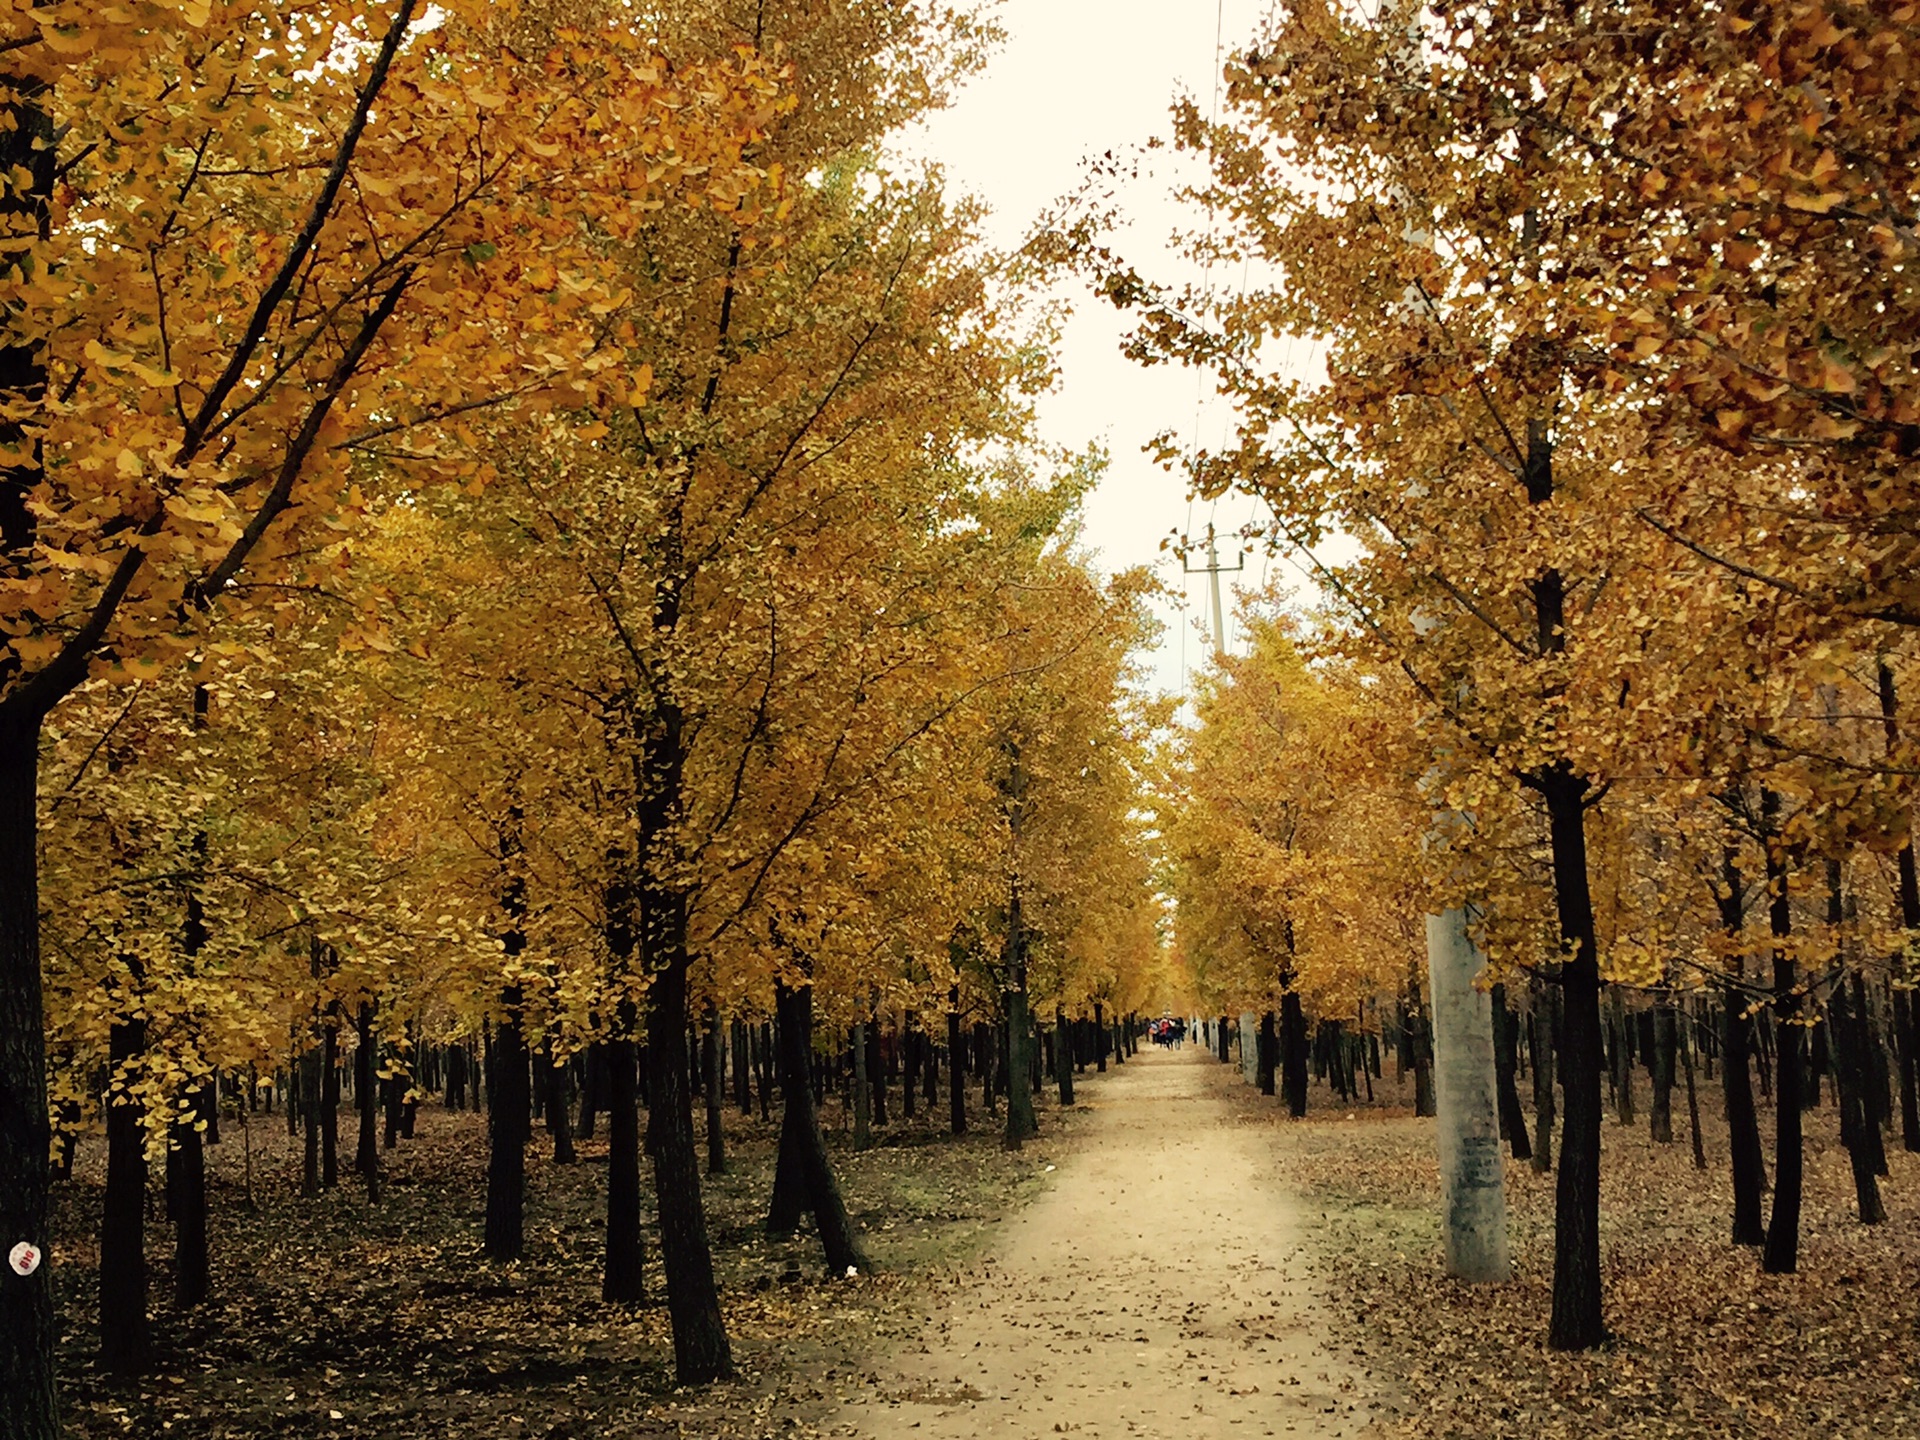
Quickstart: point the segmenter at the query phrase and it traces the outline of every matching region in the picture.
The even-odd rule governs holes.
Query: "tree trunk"
[[[1270,1096],[1276,1094],[1276,1078],[1279,1044],[1275,1012],[1269,1009],[1262,1013],[1259,1030],[1257,1077],[1257,1085],[1259,1093]]]
[[[653,976],[648,995],[648,1148],[653,1161],[656,1200],[677,1380],[682,1384],[703,1384],[733,1375],[730,1346],[719,1302],[702,1196],[688,1082],[689,1067],[685,896],[650,883],[642,908],[648,941],[643,950]]]
[[[1895,1044],[1899,1067],[1903,1147],[1910,1152],[1920,1152],[1920,1008],[1906,989],[1893,989]],[[1910,835],[1898,853],[1898,890],[1903,928],[1908,932],[1909,944],[1920,939],[1920,876]],[[1878,690],[1888,750],[1898,746],[1897,698],[1893,673],[1883,659],[1878,666]],[[1895,970],[1896,978],[1912,983],[1920,980],[1909,957],[1903,955]]]
[[[906,1011],[899,1034],[901,1059],[901,1113],[903,1121],[911,1121],[915,1117],[922,1048],[914,1014]]]
[[[850,1040],[853,1090],[853,1144],[857,1151],[868,1149],[872,1144],[871,1082],[869,1072],[868,1026],[864,1021],[853,1024]]]
[[[175,1307],[187,1311],[205,1302],[210,1296],[210,1269],[208,1247],[208,1215],[203,1135],[194,1122],[197,1118],[190,1108],[171,1128],[170,1144],[172,1154],[170,1198],[175,1235]]]
[[[1736,953],[1729,957],[1727,975],[1722,985],[1723,1028],[1721,1073],[1726,1114],[1730,1133],[1730,1158],[1734,1196],[1731,1240],[1737,1245],[1763,1245],[1767,1237],[1763,1217],[1763,1195],[1766,1183],[1757,1112],[1750,1072],[1753,1030],[1744,983],[1744,960]],[[1724,932],[1736,941],[1745,926],[1745,895],[1736,852],[1730,845],[1723,854],[1723,884],[1718,900]]]
[[[1069,1024],[1062,1009],[1056,1007],[1054,1038],[1054,1054],[1059,1104],[1064,1108],[1070,1108],[1075,1104],[1073,1057],[1070,1039]]]
[[[1653,1012],[1654,1040],[1650,1062],[1652,1081],[1652,1107],[1650,1113],[1650,1136],[1655,1143],[1673,1143],[1672,1094],[1675,1077],[1677,1054],[1676,1022],[1672,994],[1663,991],[1658,997]]]
[[[555,1164],[572,1164],[576,1162],[570,1099],[571,1075],[569,1065],[555,1062],[553,1040],[550,1033],[542,1042],[539,1067],[545,1090],[545,1120],[553,1146],[552,1158]]]
[[[794,1188],[805,1208],[813,1213],[830,1275],[872,1269],[850,1219],[831,1164],[806,1075],[812,1052],[812,992],[810,984],[791,989],[776,982],[777,1031],[783,1100],[782,1163],[793,1164],[798,1185]],[[790,1235],[799,1218],[769,1215],[770,1232]],[[775,1208],[783,1206],[776,1180]],[[783,1229],[775,1229],[776,1217],[784,1223]]]
[[[320,1111],[321,1149],[321,1189],[328,1190],[336,1187],[338,1180],[338,1129],[337,1122],[339,1103],[338,1023],[330,1011],[323,1029]]]
[[[623,1004],[624,1013],[618,1034],[604,1043],[602,1058],[608,1125],[608,1178],[605,1259],[601,1297],[608,1303],[638,1305],[645,1299],[639,1114],[636,1046],[631,1034],[637,1019],[631,1004]]]
[[[11,1440],[55,1440],[59,1430],[55,1383],[55,1341],[48,1205],[50,1132],[47,1096],[37,877],[37,774],[43,709],[29,708],[16,691],[0,704],[0,1237],[0,1245],[32,1244],[43,1261],[31,1274],[0,1273],[0,1434]],[[24,280],[33,260],[20,241],[48,233],[58,147],[54,134],[49,83],[31,73],[0,74],[7,123],[0,130],[0,168],[14,178],[0,194],[0,228],[15,239],[0,267],[8,283]],[[31,497],[46,476],[30,432],[47,390],[47,344],[30,323],[22,330],[10,321],[0,355],[0,385],[17,417],[0,420],[0,445],[12,459],[0,469],[0,542],[8,575],[23,573],[36,539]],[[11,656],[4,668],[17,675]]]
[[[107,1146],[106,1183],[101,1230],[99,1271],[100,1357],[104,1370],[121,1375],[143,1374],[151,1360],[151,1335],[148,1308],[149,1282],[144,1233],[147,1178],[145,1132],[139,1102],[109,1093],[106,1116]],[[117,1020],[109,1031],[110,1078],[126,1076],[128,1067],[145,1055],[145,1020]],[[14,1287],[0,1287],[0,1295]]]
[[[1415,1084],[1415,1117],[1433,1117],[1436,1111],[1433,1077],[1433,1038],[1418,976],[1417,965],[1409,970],[1404,1008],[1412,1055]]]
[[[1869,1027],[1871,1023],[1864,983],[1856,971],[1850,984],[1844,980],[1835,985],[1832,1002],[1838,1064],[1836,1070],[1843,1126],[1856,1191],[1857,1213],[1861,1224],[1881,1224],[1888,1218],[1878,1186],[1876,1159],[1885,1160],[1879,1150],[1880,1130],[1870,1099]]]
[[[1309,1067],[1306,1020],[1298,993],[1289,988],[1283,993],[1280,1023],[1280,1082],[1289,1115],[1295,1118],[1305,1117],[1308,1103]],[[1431,1113],[1429,1093],[1429,1107],[1424,1113]]]
[[[356,1018],[357,1035],[355,1097],[358,1119],[355,1169],[363,1178],[369,1203],[378,1203],[380,1196],[378,1149],[376,1143],[375,1107],[378,1078],[374,1027],[376,1002],[365,999],[358,1007]]]
[[[957,984],[950,989],[947,1023],[948,1044],[949,1116],[950,1133],[955,1136],[965,1135],[967,1127],[964,1075],[964,1067],[961,1062],[963,1039],[959,990]]]
[[[737,1018],[730,1023],[729,1039],[733,1063],[733,1079],[736,1105],[741,1115],[750,1117],[753,1109],[752,1088],[750,1030],[745,1020]]]
[[[1508,1142],[1512,1156],[1518,1160],[1531,1160],[1531,1151],[1526,1120],[1517,1088],[1517,1019],[1508,1004],[1505,986],[1497,984],[1492,987],[1492,1018],[1501,1134]]]
[[[702,1039],[702,1057],[705,1076],[705,1091],[707,1158],[707,1174],[715,1176],[727,1173],[723,1123],[725,1099],[724,1059],[719,1018],[716,1011],[708,1007]]]
[[[1633,1089],[1633,1071],[1629,1041],[1628,1020],[1620,987],[1611,984],[1607,989],[1607,1029],[1613,1039],[1611,1055],[1611,1079],[1618,1123],[1624,1126],[1633,1126],[1637,1120]]]
[[[1775,1090],[1776,1116],[1776,1168],[1773,1205],[1763,1249],[1763,1270],[1771,1274],[1796,1272],[1803,1177],[1802,1101],[1803,1026],[1798,1023],[1800,1010],[1795,962],[1786,942],[1791,937],[1791,906],[1785,862],[1776,845],[1771,824],[1766,839],[1770,929],[1775,941],[1773,967],[1776,1057]],[[1770,821],[1777,815],[1778,801],[1770,791],[1763,791],[1762,812]]]
[[[1565,1112],[1556,1196],[1554,1282],[1549,1347],[1561,1350],[1592,1350],[1605,1340],[1599,1237],[1599,1201],[1602,1110],[1600,1088],[1600,986],[1584,831],[1586,781],[1561,764],[1540,778],[1549,814],[1556,907],[1562,943],[1571,951],[1561,963],[1562,1015],[1562,1090]]]
[[[519,1258],[524,1248],[525,1148],[531,1137],[531,1078],[530,1057],[523,1029],[523,990],[518,983],[506,987],[501,993],[502,1016],[493,1033],[489,1120],[489,1157],[485,1216],[484,1251],[492,1260],[511,1261]]]
[[[1556,1118],[1554,1029],[1559,996],[1558,987],[1537,975],[1530,982],[1532,992],[1530,1048],[1533,1066],[1532,1078],[1535,1113],[1535,1125],[1531,1149],[1531,1167],[1537,1173],[1545,1174],[1552,1169],[1552,1136]]]
[[[754,1045],[759,1079],[757,1094],[760,1117],[764,1123],[771,1120],[771,1102],[777,1066],[775,1055],[774,1027],[771,1022],[761,1022]]]
[[[305,1128],[302,1181],[302,1196],[315,1199],[322,1191],[319,1147],[323,1052],[316,1043],[299,1058],[300,1103],[299,1108]]]
[[[1700,1112],[1693,1057],[1693,1015],[1688,1011],[1686,1022],[1679,1032],[1677,1048],[1684,1074],[1694,1166],[1697,1170],[1704,1170],[1708,1168],[1700,1122]]]

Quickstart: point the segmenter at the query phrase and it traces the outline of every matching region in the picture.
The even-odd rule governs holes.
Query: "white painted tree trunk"
[[[1504,1164],[1499,1134],[1491,997],[1473,983],[1485,964],[1469,933],[1467,911],[1457,908],[1427,917],[1436,1100],[1443,1201],[1443,1233],[1447,1271],[1455,1277],[1476,1282],[1499,1282],[1511,1278],[1504,1184]]]
[[[1256,1084],[1258,1055],[1258,1033],[1257,1018],[1252,1012],[1244,1012],[1239,1016],[1238,1025],[1240,1040],[1240,1057],[1243,1076],[1248,1084]]]

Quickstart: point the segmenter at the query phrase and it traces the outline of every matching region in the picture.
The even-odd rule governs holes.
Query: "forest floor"
[[[730,1173],[708,1180],[707,1202],[740,1380],[703,1392],[673,1386],[664,1307],[627,1310],[599,1302],[605,1142],[580,1142],[580,1164],[552,1165],[541,1131],[530,1154],[527,1258],[495,1266],[479,1254],[484,1118],[422,1106],[418,1138],[385,1153],[387,1195],[370,1207],[344,1162],[340,1188],[313,1201],[298,1196],[298,1153],[277,1116],[234,1125],[211,1153],[215,1301],[184,1316],[170,1306],[169,1227],[156,1212],[149,1231],[158,1366],[145,1381],[117,1382],[94,1370],[99,1147],[83,1148],[73,1181],[55,1188],[64,1408],[73,1437],[306,1437],[770,1440],[774,1437],[1284,1436],[1394,1440],[1815,1440],[1920,1436],[1920,1156],[1892,1152],[1885,1226],[1860,1227],[1831,1107],[1811,1112],[1801,1275],[1763,1277],[1754,1254],[1728,1246],[1725,1126],[1706,1119],[1707,1171],[1695,1171],[1682,1107],[1671,1146],[1608,1119],[1602,1235],[1612,1342],[1589,1356],[1546,1351],[1554,1177],[1508,1163],[1516,1279],[1498,1287],[1449,1282],[1439,1265],[1438,1184],[1430,1122],[1412,1118],[1410,1085],[1376,1079],[1373,1102],[1343,1102],[1317,1083],[1303,1123],[1193,1046],[1081,1078],[1077,1108],[1041,1107],[1042,1137],[1009,1156],[989,1116],[958,1142],[944,1135],[945,1105],[885,1128],[873,1150],[851,1152],[835,1101],[825,1111],[848,1199],[880,1268],[855,1280],[825,1278],[812,1235],[772,1243],[760,1231],[776,1130],[728,1107]],[[342,1114],[342,1162],[352,1155],[352,1118]]]
[[[1640,1073],[1637,1125],[1621,1125],[1610,1100],[1603,1140],[1601,1232],[1609,1344],[1591,1354],[1556,1354],[1544,1345],[1550,1304],[1555,1177],[1509,1159],[1506,1170],[1515,1279],[1500,1286],[1469,1286],[1446,1278],[1440,1260],[1439,1181],[1431,1121],[1412,1118],[1410,1088],[1379,1080],[1379,1104],[1344,1103],[1316,1084],[1307,1120],[1294,1123],[1222,1065],[1220,1080],[1240,1110],[1271,1137],[1288,1184],[1304,1197],[1317,1281],[1339,1350],[1373,1375],[1376,1424],[1390,1440],[1880,1440],[1920,1436],[1920,1157],[1900,1151],[1898,1131],[1889,1139],[1889,1178],[1880,1182],[1888,1221],[1872,1228],[1857,1223],[1851,1172],[1832,1101],[1806,1115],[1807,1167],[1798,1275],[1765,1276],[1757,1252],[1730,1245],[1731,1187],[1718,1081],[1700,1081],[1705,1171],[1695,1169],[1683,1095],[1675,1095],[1674,1144],[1654,1144],[1646,1120],[1647,1077]],[[1772,1174],[1771,1105],[1763,1103],[1763,1145]]]
[[[222,1143],[208,1148],[213,1301],[189,1313],[172,1307],[171,1226],[163,1219],[160,1165],[151,1177],[148,1236],[156,1362],[147,1378],[123,1382],[98,1371],[96,1297],[103,1144],[83,1143],[72,1180],[56,1185],[54,1228],[62,1406],[71,1440],[252,1440],[263,1437],[387,1440],[635,1440],[653,1436],[758,1437],[810,1432],[803,1418],[832,1407],[863,1356],[884,1350],[919,1317],[920,1296],[973,1261],[1009,1214],[1047,1186],[1082,1114],[1042,1107],[1043,1136],[1016,1156],[1001,1151],[997,1118],[982,1113],[970,1088],[973,1129],[958,1141],[948,1135],[944,1072],[939,1103],[910,1121],[896,1115],[864,1153],[851,1150],[841,1105],[830,1096],[822,1112],[848,1204],[879,1271],[853,1280],[826,1277],[811,1226],[791,1241],[769,1241],[762,1229],[778,1127],[727,1106],[728,1173],[706,1179],[705,1200],[739,1381],[701,1392],[674,1385],[656,1235],[647,1229],[650,1304],[632,1310],[599,1300],[604,1237],[606,1138],[577,1141],[578,1163],[556,1166],[543,1126],[529,1149],[526,1257],[502,1266],[480,1253],[486,1154],[485,1116],[421,1105],[414,1138],[382,1153],[384,1197],[371,1206],[351,1165],[357,1120],[342,1104],[339,1186],[313,1200],[299,1196],[300,1150],[278,1114],[223,1121]]]

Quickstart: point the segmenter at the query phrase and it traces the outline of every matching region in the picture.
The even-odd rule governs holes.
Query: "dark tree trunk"
[[[1499,1124],[1514,1159],[1531,1160],[1531,1149],[1525,1115],[1518,1092],[1516,1055],[1518,1022],[1508,1004],[1504,985],[1496,984],[1492,990],[1492,1021],[1494,1033]]]
[[[1102,1002],[1095,1002],[1093,1024],[1095,1047],[1095,1065],[1097,1073],[1104,1073],[1106,1069],[1108,1037]]]
[[[384,1149],[394,1149],[403,1129],[407,1091],[411,1088],[411,1055],[406,1053],[403,1047],[396,1046],[390,1051],[388,1068],[392,1072],[381,1081],[381,1093],[384,1104],[384,1119],[382,1143]]]
[[[190,1116],[174,1123],[170,1137],[169,1198],[175,1233],[175,1305],[181,1309],[191,1309],[205,1302],[210,1294],[207,1194],[203,1137]]]
[[[1224,1015],[1219,1017],[1216,1035],[1218,1060],[1224,1064],[1231,1063],[1230,1045],[1231,1039],[1228,1016]]]
[[[641,1155],[636,1046],[631,1031],[638,1018],[627,1004],[618,1035],[603,1044],[602,1060],[608,1123],[608,1181],[603,1301],[636,1306],[645,1299],[643,1230],[641,1207]]]
[[[553,1146],[552,1158],[555,1164],[572,1164],[576,1162],[570,1099],[571,1069],[564,1063],[555,1063],[552,1036],[548,1035],[542,1042],[539,1066],[545,1089],[545,1121]]]
[[[949,1132],[956,1136],[963,1135],[967,1128],[964,1075],[962,1060],[963,1032],[959,1008],[960,1000],[958,985],[954,985],[950,991],[947,1024],[949,1059],[948,1069],[949,1085]]]
[[[650,884],[643,903],[645,951],[653,977],[648,993],[648,1149],[651,1155],[677,1380],[683,1384],[700,1384],[731,1377],[733,1370],[730,1347],[719,1302],[703,1202],[688,1082],[688,1019],[685,896]]]
[[[360,1003],[356,1017],[357,1034],[355,1097],[358,1119],[355,1170],[363,1177],[369,1202],[378,1204],[380,1193],[378,1149],[376,1143],[377,1043],[374,1031],[376,1004],[371,1000]]]
[[[1916,1044],[1920,1039],[1920,1029],[1915,1022],[1915,1007],[1909,990],[1895,988],[1892,993],[1893,1026],[1899,1078],[1898,1088],[1903,1148],[1909,1152],[1920,1152],[1920,1055],[1916,1055]]]
[[[455,1111],[465,1109],[467,1076],[466,1053],[463,1045],[456,1044],[449,1047],[445,1058],[446,1086],[444,1097],[445,1108]]]
[[[1687,1016],[1679,1034],[1677,1048],[1684,1075],[1688,1108],[1694,1168],[1705,1171],[1708,1167],[1700,1121],[1700,1112],[1693,1057],[1693,1037],[1695,1029],[1691,1012],[1683,1012]]]
[[[1268,1010],[1261,1015],[1259,1034],[1259,1049],[1257,1067],[1257,1082],[1259,1093],[1270,1096],[1276,1094],[1276,1075],[1279,1045],[1275,1012]]]
[[[338,1024],[331,1012],[323,1028],[320,1125],[321,1131],[321,1186],[323,1190],[335,1188],[338,1182],[338,1117],[340,1090]]]
[[[759,1079],[757,1094],[760,1117],[763,1122],[770,1121],[772,1097],[777,1066],[774,1054],[775,1045],[772,1022],[762,1022],[758,1030],[755,1047]]]
[[[1728,959],[1728,974],[1722,986],[1723,1027],[1721,1075],[1730,1137],[1730,1158],[1734,1196],[1732,1238],[1735,1245],[1764,1245],[1766,1236],[1763,1214],[1763,1194],[1766,1184],[1757,1110],[1750,1075],[1753,1028],[1743,981],[1744,962],[1737,953]],[[1730,846],[1723,855],[1723,888],[1718,900],[1724,932],[1737,939],[1745,925],[1745,895],[1736,852]]]
[[[144,1124],[138,1102],[118,1099],[110,1093],[106,1109],[107,1164],[100,1247],[99,1283],[101,1364],[109,1372],[127,1376],[143,1373],[151,1360],[151,1335],[148,1308],[149,1281],[144,1232],[147,1178]],[[110,1074],[119,1075],[145,1054],[145,1021],[124,1019],[113,1024],[109,1034]]]
[[[872,1085],[869,1064],[869,1025],[865,1022],[857,1022],[852,1028],[849,1043],[850,1065],[852,1081],[853,1141],[855,1150],[866,1150],[872,1145]]]
[[[1868,1055],[1870,1017],[1864,983],[1856,971],[1850,984],[1844,980],[1834,987],[1832,1006],[1838,1060],[1837,1073],[1843,1132],[1855,1184],[1858,1218],[1862,1224],[1882,1224],[1887,1218],[1878,1184],[1876,1162],[1884,1163],[1884,1154],[1879,1147],[1880,1129],[1869,1098],[1870,1066]]]
[[[304,1127],[302,1195],[307,1198],[316,1198],[322,1190],[319,1145],[321,1098],[324,1087],[322,1076],[323,1050],[315,1044],[299,1060],[300,1103],[299,1107]]]
[[[592,1140],[595,1136],[596,1112],[606,1108],[605,1054],[603,1041],[595,1040],[582,1051],[581,1064],[580,1110],[574,1133],[577,1140]]]
[[[889,1077],[878,1014],[869,1017],[865,1035],[865,1054],[872,1122],[877,1125],[886,1125],[889,1121],[887,1098]]]
[[[1920,1005],[1916,1005],[1909,991],[1895,987],[1893,994],[1895,1045],[1899,1070],[1899,1087],[1903,1148],[1910,1152],[1920,1152]],[[1920,938],[1920,876],[1910,835],[1898,853],[1898,886],[1902,923],[1911,941]],[[1896,749],[1899,739],[1895,682],[1891,668],[1883,660],[1878,667],[1878,690],[1888,750]],[[1909,983],[1920,981],[1911,959],[1903,956],[1895,975]]]
[[[509,1261],[519,1258],[524,1249],[525,1175],[525,1148],[531,1137],[531,1061],[523,1029],[523,989],[516,983],[501,991],[502,1018],[493,1031],[489,1118],[489,1158],[485,1214],[484,1251],[492,1260]]]
[[[732,1052],[735,1102],[741,1116],[751,1116],[753,1106],[750,1055],[749,1027],[744,1020],[735,1018],[729,1026],[729,1039]]]
[[[1532,1003],[1530,1048],[1533,1061],[1532,1082],[1535,1110],[1535,1125],[1531,1148],[1531,1167],[1537,1173],[1546,1173],[1552,1168],[1552,1137],[1556,1118],[1554,1029],[1559,997],[1558,986],[1536,975],[1531,981]]]
[[[1600,1262],[1599,1201],[1602,1109],[1600,1087],[1600,987],[1584,832],[1586,781],[1562,764],[1536,778],[1548,809],[1556,907],[1562,943],[1571,951],[1561,963],[1562,1015],[1562,1090],[1565,1112],[1556,1194],[1555,1263],[1549,1347],[1561,1350],[1592,1350],[1606,1339]]]
[[[37,771],[42,718],[56,696],[25,697],[17,690],[0,703],[0,1237],[0,1245],[29,1242],[43,1258],[48,1254],[49,1115],[47,1097],[37,878]],[[29,1276],[0,1272],[0,1434],[11,1440],[55,1440],[59,1430],[55,1384],[52,1264],[44,1260]],[[12,283],[33,263],[18,241],[48,234],[57,155],[49,82],[28,73],[0,74],[7,123],[0,130],[0,170],[15,178],[0,194],[0,225],[17,243],[0,261],[0,274]],[[46,342],[31,324],[16,329],[10,321],[0,351],[0,388],[19,417],[0,420],[0,444],[13,459],[0,470],[0,542],[8,574],[24,573],[36,541],[31,497],[45,477],[30,417],[46,400]],[[16,659],[0,660],[0,680],[17,678]]]
[[[727,1172],[723,1124],[725,1100],[724,1059],[719,1018],[715,1011],[708,1009],[702,1039],[702,1057],[705,1076],[705,1093],[707,1157],[707,1174],[717,1176]]]
[[[1415,1111],[1417,1117],[1431,1117],[1437,1114],[1433,1077],[1433,1037],[1416,967],[1410,970],[1407,983],[1405,1009],[1415,1082]]]
[[[1308,1103],[1309,1061],[1307,1050],[1307,1024],[1298,993],[1290,988],[1283,993],[1280,1022],[1281,1068],[1280,1082],[1289,1114],[1296,1118],[1305,1117]]]
[[[1053,1046],[1059,1104],[1064,1108],[1074,1106],[1074,1072],[1072,1048],[1068,1022],[1062,1009],[1057,1007]]]
[[[828,1272],[833,1275],[872,1269],[848,1214],[828,1153],[806,1074],[812,1051],[812,991],[809,984],[790,989],[776,982],[777,1027],[784,1112],[780,1162],[775,1169],[792,1166],[786,1179],[789,1194],[783,1198],[778,1172],[773,1208],[769,1216],[770,1232],[790,1235],[798,1222],[795,1204],[814,1214]]]
[[[1763,1269],[1768,1273],[1794,1273],[1796,1269],[1803,1181],[1802,1100],[1803,1027],[1798,1023],[1800,1010],[1795,963],[1787,943],[1791,935],[1791,905],[1786,867],[1769,823],[1766,836],[1770,931],[1774,938],[1773,966],[1776,1061],[1776,1168],[1773,1205],[1763,1250]],[[1770,822],[1777,814],[1778,802],[1771,792],[1763,791],[1763,812]]]
[[[904,1121],[915,1119],[922,1046],[915,1016],[911,1011],[903,1015],[902,1027],[899,1031],[902,1075],[901,1094],[901,1114]]]
[[[1650,1136],[1655,1143],[1673,1143],[1672,1094],[1675,1078],[1677,1054],[1676,1019],[1671,993],[1662,992],[1658,997],[1652,1015],[1654,1034],[1649,1060],[1652,1083],[1652,1107],[1650,1113]]]

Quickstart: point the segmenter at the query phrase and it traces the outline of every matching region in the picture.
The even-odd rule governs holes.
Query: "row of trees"
[[[1327,635],[1265,627],[1249,657],[1226,666],[1175,766],[1177,884],[1185,943],[1223,1008],[1272,1009],[1285,995],[1340,1016],[1366,995],[1414,996],[1420,912],[1470,905],[1495,978],[1522,994],[1557,1067],[1560,1136],[1552,1345],[1585,1349],[1605,1337],[1597,1216],[1605,1035],[1627,987],[1667,1014],[1689,993],[1716,996],[1739,1200],[1733,1233],[1777,1272],[1797,1265],[1803,1089],[1810,1027],[1833,1044],[1865,1221],[1876,1219],[1876,1143],[1896,1109],[1907,1145],[1915,1135],[1913,774],[1915,427],[1915,132],[1906,16],[1897,6],[1396,5],[1375,16],[1328,0],[1295,0],[1230,67],[1223,117],[1180,109],[1176,137],[1210,166],[1194,197],[1213,220],[1195,253],[1247,274],[1238,290],[1164,287],[1127,265],[1094,216],[1063,226],[1047,244],[1140,318],[1138,353],[1202,366],[1240,416],[1233,442],[1192,460],[1198,493],[1248,492],[1272,506],[1271,542],[1313,573],[1333,618]],[[1757,1025],[1773,1053],[1773,1208],[1761,1223],[1761,1144],[1748,1069]],[[1281,368],[1300,337],[1313,340],[1324,375]]]
[[[591,1048],[604,1083],[609,1132],[607,1298],[638,1298],[642,1093],[678,1374],[704,1381],[732,1368],[704,1221],[690,1086],[690,1037],[776,1017],[790,1144],[804,1180],[775,1204],[813,1210],[833,1260],[857,1245],[836,1205],[806,1081],[816,1028],[826,1049],[878,1013],[983,1010],[1004,1023],[1011,1144],[1028,1131],[1033,1022],[1133,1009],[1158,944],[1136,788],[1154,711],[1133,697],[1132,653],[1148,636],[1142,576],[1101,579],[1075,550],[1072,511],[1099,467],[1033,443],[1028,400],[1049,378],[1018,301],[935,177],[883,166],[885,142],[976,64],[989,33],[963,11],[704,0],[672,5],[321,0],[286,6],[135,0],[119,7],[14,5],[0,47],[4,195],[0,671],[0,1229],[47,1245],[48,1158],[103,1124],[108,1174],[101,1265],[108,1360],[136,1369],[144,1356],[146,1167],[165,1154],[175,1214],[205,1214],[200,1146],[222,1085],[287,1072],[315,1114],[345,1057],[364,1092],[416,1086],[415,1057],[485,1030],[491,1054],[488,1251],[517,1254],[531,1086]],[[38,1440],[56,1433],[51,1282],[46,1268],[0,1285],[0,1430]],[[206,1230],[180,1236],[205,1275]]]

